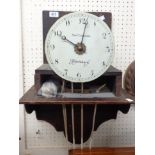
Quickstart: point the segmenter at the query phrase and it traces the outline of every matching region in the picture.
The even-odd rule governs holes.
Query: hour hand
[[[67,39],[66,36],[61,36],[61,39],[70,43],[75,46],[76,46],[76,44]]]

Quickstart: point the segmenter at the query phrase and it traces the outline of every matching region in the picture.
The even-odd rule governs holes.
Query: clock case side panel
[[[43,28],[43,60],[44,64],[48,63],[46,58],[45,51],[45,40],[48,32],[51,26],[60,18],[65,15],[69,13],[70,13],[72,12],[60,11],[44,11],[42,12]],[[109,26],[110,30],[111,28],[112,14],[109,12],[88,12],[95,15],[99,17],[102,17],[103,15],[104,22]],[[48,15],[52,12],[58,12],[58,17],[51,17]]]

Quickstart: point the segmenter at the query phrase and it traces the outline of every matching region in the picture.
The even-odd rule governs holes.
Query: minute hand
[[[76,46],[76,44],[67,39],[66,36],[62,36],[61,39],[67,41],[73,45],[74,46]]]
[[[83,43],[84,34],[85,34],[86,27],[88,23],[88,17],[85,23],[84,29],[82,37],[81,44]]]

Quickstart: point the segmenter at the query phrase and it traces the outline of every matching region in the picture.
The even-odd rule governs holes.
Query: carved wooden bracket
[[[26,103],[25,107],[26,111],[30,114],[33,110],[36,112],[36,118],[39,120],[43,120],[49,123],[54,126],[57,131],[63,131],[65,135],[64,123],[62,109],[62,105],[27,105]],[[126,105],[119,104],[121,105],[115,104],[105,105],[99,104],[101,105],[97,105],[96,117],[95,122],[94,130],[98,130],[97,129],[102,123],[111,119],[116,119],[118,110],[126,114],[129,110],[130,106],[130,104]],[[85,104],[84,106],[83,104],[83,142],[87,141],[91,135],[94,110],[94,106],[96,105]],[[75,132],[75,142],[76,144],[80,144],[81,138],[81,105],[74,105],[74,112]],[[68,139],[71,143],[72,141],[73,143],[72,126],[71,105],[67,104],[69,105],[66,105],[67,117],[67,123]]]

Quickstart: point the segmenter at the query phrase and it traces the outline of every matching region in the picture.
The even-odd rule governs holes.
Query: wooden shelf
[[[83,121],[84,122],[83,127],[83,133],[85,133],[83,136],[83,140],[84,142],[88,140],[91,134],[92,128],[94,109],[95,104],[97,104],[96,119],[94,126],[94,131],[98,130],[97,129],[102,123],[111,119],[116,119],[118,110],[119,110],[125,114],[127,113],[129,109],[131,104],[134,104],[134,99],[133,97],[128,95],[122,88],[121,92],[121,96],[117,97],[105,98],[60,98],[47,98],[40,96],[37,95],[37,91],[33,85],[23,96],[18,103],[26,105],[25,106],[26,112],[31,114],[34,110],[36,114],[36,118],[39,120],[43,120],[49,123],[54,126],[57,131],[63,131],[65,134],[64,122],[62,110],[62,104],[66,104],[67,119],[67,123],[72,124],[71,108],[71,104],[74,104],[74,121],[76,122],[75,129],[75,142],[76,144],[80,144],[81,140],[80,135],[81,137],[81,104],[84,104],[83,109],[84,116]],[[72,131],[72,127],[73,126],[69,125],[67,126],[68,136],[68,140],[73,143]],[[99,155],[101,154],[96,154]]]
[[[120,97],[104,98],[72,98],[47,98],[40,96],[38,96],[34,86],[32,86],[23,96],[20,100],[19,103],[22,104],[54,104],[134,104],[134,98],[126,93],[125,90],[122,89],[121,93],[122,92]],[[127,99],[131,99],[130,101]]]
[[[126,147],[122,148],[97,148],[87,149],[89,148],[85,149],[81,150],[82,149],[77,149],[71,150],[69,151],[69,155],[135,155],[135,148],[133,147]]]

